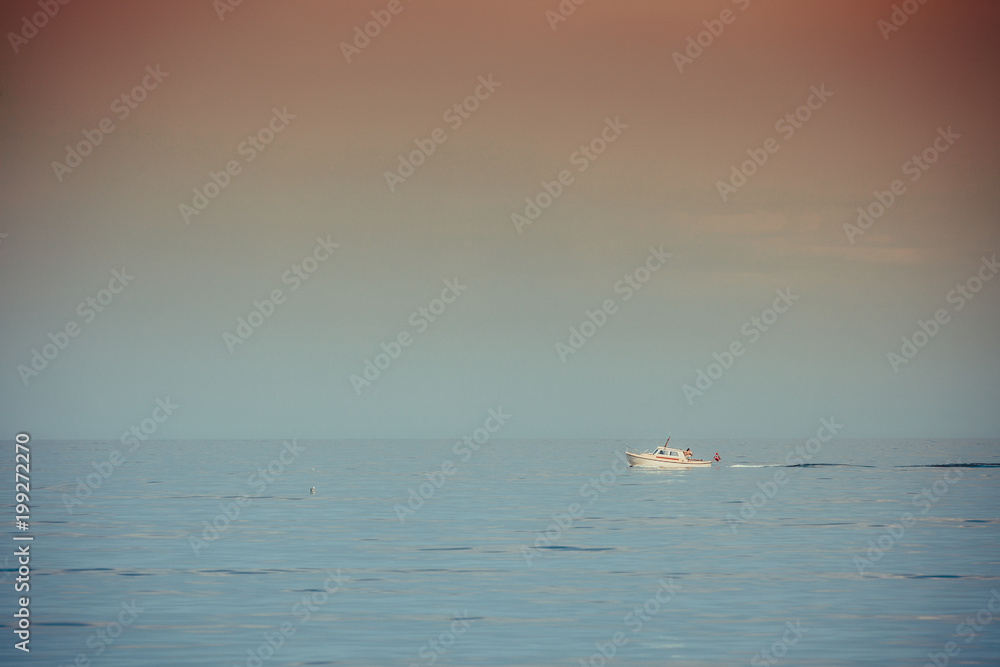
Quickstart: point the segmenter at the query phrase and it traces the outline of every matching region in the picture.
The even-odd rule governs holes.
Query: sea
[[[655,441],[600,440],[376,441],[30,441],[30,488],[27,521],[15,524],[14,443],[0,462],[6,546],[0,552],[0,664],[57,666],[386,666],[823,665],[999,665],[1000,653],[1000,440],[842,440],[679,440],[699,458],[722,458],[709,469],[670,470],[627,468],[622,451],[650,449]]]

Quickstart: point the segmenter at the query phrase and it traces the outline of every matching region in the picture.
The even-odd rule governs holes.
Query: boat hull
[[[643,467],[676,469],[697,468],[711,467],[711,461],[707,461],[692,459],[678,460],[652,454],[639,454],[626,451],[625,454],[628,465],[632,467]]]

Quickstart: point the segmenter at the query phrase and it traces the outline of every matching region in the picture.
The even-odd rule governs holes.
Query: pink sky
[[[388,2],[243,3],[220,19],[209,0],[168,3],[70,2],[14,52],[9,39],[0,62],[3,216],[0,244],[4,417],[58,413],[54,434],[115,432],[154,397],[172,391],[193,407],[174,426],[177,435],[276,434],[296,423],[317,436],[439,434],[453,428],[448,413],[476,414],[495,399],[523,405],[523,435],[648,434],[676,423],[696,434],[753,432],[769,436],[776,421],[811,423],[820,411],[855,415],[863,433],[888,434],[911,422],[917,432],[941,423],[942,434],[995,433],[997,289],[991,285],[903,372],[893,372],[885,356],[998,246],[998,9],[992,2],[926,3],[885,39],[877,21],[892,19],[890,2],[587,2],[553,30],[546,16],[559,2],[409,2],[348,64],[340,45]],[[220,337],[321,235],[332,234],[344,250],[236,355],[229,354]],[[790,285],[804,294],[801,307],[694,407],[680,391],[779,289]],[[367,394],[355,396],[348,378],[406,325],[409,314],[456,274],[471,284],[467,297]],[[647,252],[662,243],[673,255],[671,267],[566,365],[553,347]],[[122,265],[136,269],[137,281],[39,377],[24,385],[16,370]],[[295,117],[206,210],[186,225],[177,208],[239,153],[240,142],[267,125],[275,107]],[[518,233],[510,220],[598,134],[609,117],[628,126],[533,225]],[[393,193],[383,175],[437,128],[446,129],[447,140]],[[907,187],[884,216],[851,243],[843,227],[897,178]],[[107,116],[116,128],[60,183],[51,166]],[[724,202],[717,184],[771,137],[778,143],[764,165]],[[111,105],[157,66],[170,74],[124,119],[116,118]],[[902,170],[946,128],[959,136],[916,182]],[[442,116],[476,90],[481,75],[501,83],[456,130]],[[673,56],[725,11],[731,22],[679,73]],[[807,102],[815,86],[833,93],[790,138],[774,124]],[[0,9],[5,35],[39,10],[36,3],[17,1]],[[96,405],[116,404],[113,415],[93,416]]]

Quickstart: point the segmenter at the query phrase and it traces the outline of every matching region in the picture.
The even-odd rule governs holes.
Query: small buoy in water
[[[315,486],[314,486],[310,488],[310,494],[315,494]]]

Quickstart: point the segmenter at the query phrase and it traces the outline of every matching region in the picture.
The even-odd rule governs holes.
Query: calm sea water
[[[279,442],[146,442],[132,452],[116,442],[32,442],[30,655],[13,649],[16,564],[10,532],[2,552],[2,664],[115,665],[695,665],[1000,665],[1000,444],[996,441],[832,441],[804,460],[793,441],[678,441],[706,459],[719,450],[724,461],[711,469],[671,471],[627,470],[615,455],[628,445],[642,450],[656,443],[613,441],[499,441],[472,452],[434,441],[350,442],[300,441],[291,449]],[[13,524],[13,454],[2,462],[4,523]],[[118,449],[125,462],[102,465]]]

